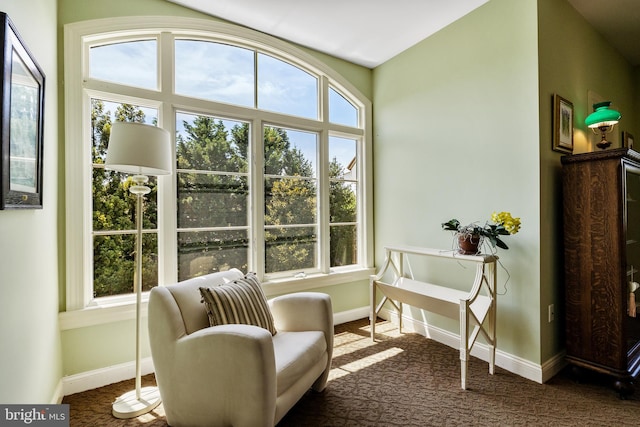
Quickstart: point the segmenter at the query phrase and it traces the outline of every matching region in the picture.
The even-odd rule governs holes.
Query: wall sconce
[[[585,120],[585,124],[597,135],[598,131],[601,133],[601,141],[596,144],[598,148],[605,149],[611,145],[611,142],[606,140],[606,134],[612,132],[615,124],[617,124],[621,118],[621,114],[617,111],[609,108],[612,102],[608,101],[593,104],[594,112],[589,115]]]

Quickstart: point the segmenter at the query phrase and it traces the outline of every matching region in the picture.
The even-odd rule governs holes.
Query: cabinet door
[[[626,198],[625,215],[624,221],[626,234],[626,282],[623,286],[623,290],[627,303],[627,307],[625,319],[625,331],[628,362],[628,370],[633,376],[637,375],[640,368],[640,168],[627,164],[625,168],[625,178],[624,189]]]

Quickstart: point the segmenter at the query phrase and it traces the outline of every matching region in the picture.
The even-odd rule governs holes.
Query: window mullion
[[[261,279],[265,273],[265,251],[264,238],[265,234],[264,211],[265,198],[264,191],[264,133],[263,129],[264,123],[261,119],[257,119],[252,122],[250,144],[250,196],[249,223],[251,224],[250,231],[250,241],[249,268],[255,271]]]
[[[253,89],[254,97],[254,108],[257,109],[258,107],[258,84],[259,78],[258,80],[259,75],[258,62],[258,51],[254,49],[254,91]]]
[[[329,273],[330,269],[330,196],[329,192],[330,188],[329,173],[329,134],[328,127],[329,107],[328,103],[329,87],[328,79],[323,75],[320,79],[320,110],[324,129],[319,134],[320,140],[318,146],[318,224],[319,242],[320,244],[318,265],[322,273]]]
[[[177,213],[176,209],[177,191],[175,168],[174,174],[158,177],[158,244],[159,270],[158,285],[164,285],[177,282]],[[175,110],[168,98],[173,94],[174,70],[173,64],[174,58],[174,37],[171,33],[163,32],[159,39],[159,70],[158,68],[160,87],[163,101],[159,110],[159,125],[169,132],[174,140],[176,133],[176,125]],[[173,165],[176,166],[175,153],[175,143],[172,143],[172,157]]]
[[[84,284],[81,299],[77,299],[78,295],[72,295],[76,297],[74,304],[82,304],[79,306],[67,307],[67,309],[73,309],[82,308],[88,305],[93,298],[93,283],[94,273],[93,264],[94,260],[93,241],[93,219],[92,210],[93,204],[92,181],[93,168],[91,162],[91,150],[88,143],[91,139],[91,131],[90,127],[80,126],[81,131],[81,135],[77,135],[82,146],[80,152],[82,162],[80,167],[80,171],[82,182],[82,189],[80,193],[80,201],[82,208],[82,229],[87,232],[82,237],[82,253],[87,255],[83,257],[82,268],[82,283]],[[83,124],[90,121],[91,113],[91,98],[84,93],[82,96],[82,112]],[[77,192],[76,188],[72,192]],[[72,185],[75,181],[71,181]]]

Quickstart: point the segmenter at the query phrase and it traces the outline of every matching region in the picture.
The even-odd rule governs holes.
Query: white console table
[[[466,377],[469,354],[480,332],[485,338],[489,347],[489,373],[493,375],[495,367],[496,323],[496,262],[499,257],[492,255],[462,255],[454,251],[405,246],[386,246],[385,251],[385,260],[377,275],[372,275],[370,279],[370,307],[371,337],[375,341],[375,323],[378,314],[388,300],[398,312],[400,332],[402,329],[402,303],[452,318],[460,318],[460,341],[461,383],[462,389],[466,389]],[[406,255],[412,255],[445,258],[455,262],[476,264],[475,279],[469,292],[454,289],[421,281],[415,280],[410,268],[407,275],[404,268]],[[389,268],[393,269],[391,283],[386,283],[381,280]],[[376,306],[378,289],[384,296]]]

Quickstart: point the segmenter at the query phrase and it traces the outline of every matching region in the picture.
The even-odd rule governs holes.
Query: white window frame
[[[358,266],[329,268],[328,245],[320,245],[327,253],[321,256],[320,272],[303,277],[270,277],[264,284],[265,294],[270,295],[328,286],[367,279],[373,271],[372,176],[371,103],[360,91],[329,67],[300,49],[273,37],[230,24],[200,19],[176,17],[118,17],[81,22],[65,25],[65,142],[66,212],[66,312],[61,314],[61,326],[65,329],[131,318],[134,313],[134,294],[94,299],[92,295],[92,239],[91,152],[85,141],[90,140],[87,114],[91,97],[112,96],[105,88],[114,84],[85,80],[89,66],[86,43],[102,42],[106,34],[111,42],[146,35],[160,39],[182,34],[191,36],[200,34],[203,39],[215,38],[237,46],[243,46],[272,55],[319,76],[320,94],[320,121],[261,111],[253,114],[246,108],[227,105],[219,111],[203,108],[202,113],[225,117],[230,115],[252,122],[253,141],[262,141],[262,126],[276,124],[317,132],[319,136],[318,177],[322,190],[319,196],[320,216],[328,219],[320,221],[319,240],[329,241],[328,175],[327,154],[329,135],[357,139],[357,166],[359,182],[357,222],[362,229],[358,234]],[[165,190],[158,192],[158,220],[158,242],[159,258],[166,261],[159,268],[159,286],[177,281],[176,233],[161,233],[167,229],[176,230],[175,203],[177,190],[174,176],[157,177]],[[120,98],[135,104],[157,103],[159,125],[175,135],[174,115],[175,110],[184,108],[175,101],[175,95],[169,103],[159,91],[127,87]],[[328,97],[329,85],[359,110],[359,129],[328,122]],[[159,85],[172,88],[171,73],[161,72],[174,64],[172,47],[170,52],[159,52]],[[263,230],[257,214],[253,216],[254,242],[263,241]],[[263,271],[264,260],[256,256],[258,249],[254,247],[249,252],[258,271]],[[259,163],[262,156],[262,143],[252,145],[252,158]],[[252,192],[251,206],[263,206],[262,192]],[[261,174],[251,174],[251,186],[263,186]],[[188,111],[194,111],[192,102]]]

